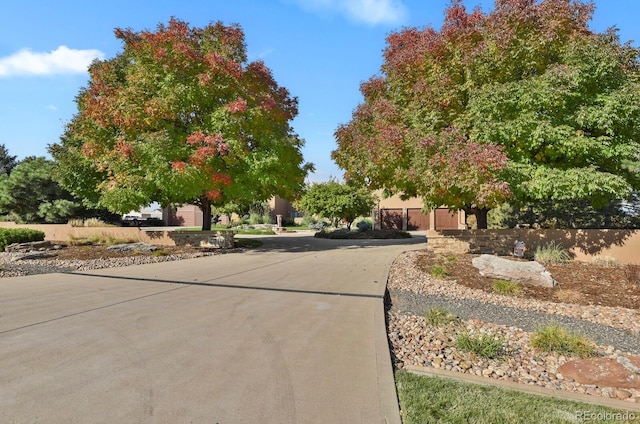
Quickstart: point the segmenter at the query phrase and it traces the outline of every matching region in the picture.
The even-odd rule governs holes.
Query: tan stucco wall
[[[503,230],[477,230],[459,231],[453,230],[431,231],[427,234],[440,235],[463,235],[475,234],[480,235],[493,233],[494,234],[514,235],[517,240],[525,242],[526,247],[529,251],[533,251],[539,246],[543,246],[550,242],[560,245],[572,253],[576,260],[585,261],[592,261],[598,258],[615,258],[620,264],[636,263],[640,264],[640,230],[607,230],[587,229],[571,230],[549,229],[507,229]]]
[[[45,232],[45,239],[52,241],[66,242],[77,239],[89,238],[93,236],[99,236],[116,240],[130,240],[150,243],[157,245],[175,245],[174,241],[168,236],[169,232],[164,230],[154,231],[143,230],[137,227],[73,227],[67,224],[16,224],[12,222],[0,222],[0,228],[29,228]]]

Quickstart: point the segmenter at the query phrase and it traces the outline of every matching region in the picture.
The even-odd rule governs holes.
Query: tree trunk
[[[209,199],[205,197],[200,199],[200,207],[202,211],[203,215],[203,219],[202,228],[203,231],[211,231],[211,224],[212,212],[211,203]]]
[[[476,209],[475,209],[474,213],[476,217],[477,227],[479,229],[487,229],[488,225],[488,221],[487,217],[489,210],[490,209],[484,208],[478,208]]]

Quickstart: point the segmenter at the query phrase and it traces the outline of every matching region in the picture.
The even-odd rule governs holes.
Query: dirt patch
[[[547,266],[547,269],[558,283],[556,287],[548,288],[529,286],[524,286],[519,296],[534,299],[562,303],[567,303],[585,305],[594,305],[640,309],[640,282],[628,276],[630,269],[626,266],[606,266],[576,261],[572,261],[565,264]],[[423,271],[429,273],[434,265],[439,265],[445,267],[447,280],[454,280],[459,284],[472,288],[494,293],[493,285],[494,279],[481,276],[476,268],[472,264],[471,260],[479,255],[467,254],[454,254],[446,256],[425,251],[420,253],[417,262],[418,267]]]

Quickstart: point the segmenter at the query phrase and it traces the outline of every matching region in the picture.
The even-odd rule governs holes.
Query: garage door
[[[421,208],[411,208],[407,210],[408,217],[407,230],[413,231],[418,230],[429,230],[430,228],[429,215],[423,214]]]
[[[395,229],[402,230],[403,226],[403,210],[400,208],[396,209],[380,209],[380,224],[382,229]]]
[[[439,208],[435,210],[435,229],[437,230],[458,229],[458,212],[452,212],[448,209],[444,208]]]

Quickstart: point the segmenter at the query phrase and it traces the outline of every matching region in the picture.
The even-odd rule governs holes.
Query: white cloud
[[[105,56],[103,52],[94,49],[84,50],[79,50],[71,49],[63,45],[50,52],[34,52],[29,49],[23,49],[9,56],[0,59],[0,77],[43,75],[68,74],[85,73],[88,67],[94,59],[104,59]]]
[[[398,24],[404,22],[407,16],[407,9],[401,0],[296,0],[298,4],[308,9],[317,11],[326,10],[330,10],[337,11],[344,14],[349,18],[355,21],[362,22],[370,25],[385,24]]]
[[[49,105],[48,104],[47,109],[54,111],[56,111],[59,109],[54,105]]]

